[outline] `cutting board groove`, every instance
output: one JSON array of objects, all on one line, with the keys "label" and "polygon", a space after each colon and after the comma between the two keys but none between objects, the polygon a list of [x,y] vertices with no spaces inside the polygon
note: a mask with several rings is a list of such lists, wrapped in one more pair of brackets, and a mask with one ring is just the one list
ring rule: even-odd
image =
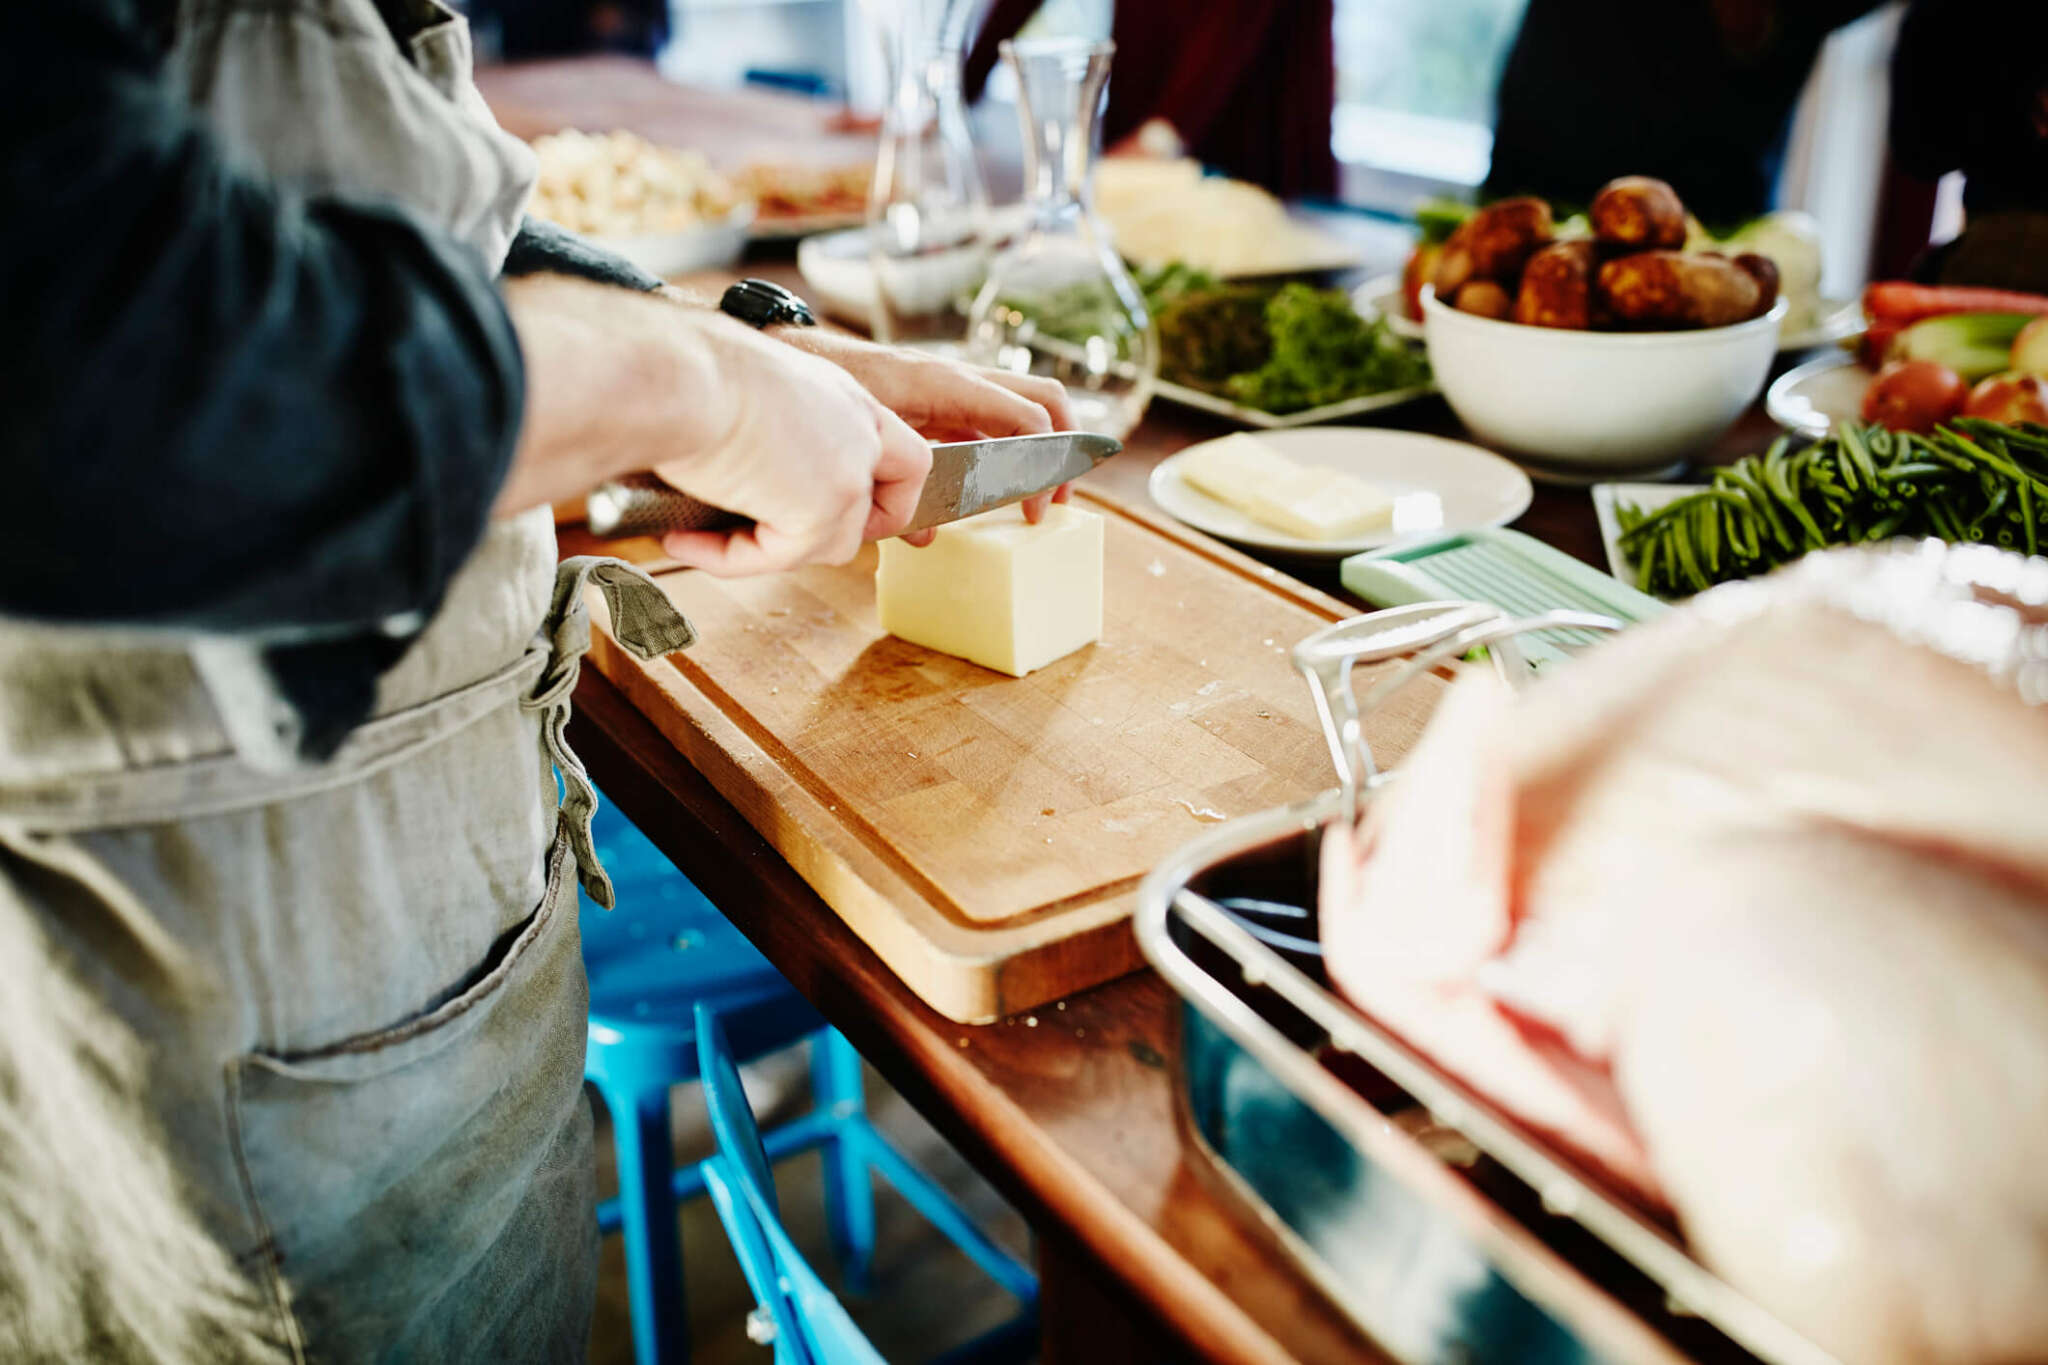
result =
[{"label": "cutting board groove", "polygon": [[[1023,679],[1011,679],[882,635],[874,622],[872,548],[852,565],[735,582],[648,565],[703,636],[689,652],[643,664],[599,631],[591,658],[889,965],[934,1008],[960,1022],[988,1022],[1125,973],[1142,965],[1126,924],[1134,889],[1150,866],[1213,822],[1311,796],[1333,780],[1307,692],[1287,662],[1287,648],[1312,630],[1352,613],[1346,605],[1159,516],[1083,488],[1078,501],[1105,517],[1105,640]],[[1395,759],[1418,730],[1435,685],[1422,684],[1374,723],[1374,752]]]}]

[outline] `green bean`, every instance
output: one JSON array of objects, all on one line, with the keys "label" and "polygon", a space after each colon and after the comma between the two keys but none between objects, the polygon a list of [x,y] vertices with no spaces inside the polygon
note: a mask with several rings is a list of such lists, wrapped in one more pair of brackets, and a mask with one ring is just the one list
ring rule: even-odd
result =
[{"label": "green bean", "polygon": [[2048,523],[2048,425],[2010,427],[1970,419],[1924,436],[1845,423],[1828,438],[1795,451],[1782,438],[1764,452],[1714,471],[1708,486],[1651,511],[1625,504],[1617,508],[1622,544],[1635,561],[1638,585],[1649,591],[1681,596],[1720,581],[1769,570],[1814,549],[1833,544],[1869,543],[1897,535],[1933,535],[1952,541],[1989,542],[2038,552]]}]

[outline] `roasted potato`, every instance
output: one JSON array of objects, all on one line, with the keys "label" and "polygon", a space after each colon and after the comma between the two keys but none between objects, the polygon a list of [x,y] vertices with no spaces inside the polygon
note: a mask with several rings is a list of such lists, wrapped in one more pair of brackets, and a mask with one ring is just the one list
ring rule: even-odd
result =
[{"label": "roasted potato", "polygon": [[1666,182],[1647,176],[1626,176],[1610,181],[1595,195],[1588,213],[1595,236],[1603,244],[1635,250],[1676,250],[1683,247],[1688,237],[1686,209],[1675,190]]},{"label": "roasted potato", "polygon": [[1513,304],[1513,299],[1501,284],[1492,280],[1471,280],[1459,289],[1452,305],[1462,311],[1497,320],[1504,320],[1509,317]]},{"label": "roasted potato", "polygon": [[1534,196],[1504,199],[1479,211],[1470,221],[1470,247],[1475,275],[1509,285],[1515,283],[1529,258],[1553,240],[1554,226],[1550,205]]},{"label": "roasted potato", "polygon": [[1438,297],[1448,303],[1452,302],[1460,289],[1475,276],[1473,255],[1470,248],[1469,230],[1470,220],[1453,231],[1434,260],[1432,281]]},{"label": "roasted potato", "polygon": [[1640,329],[1661,330],[1724,326],[1756,316],[1761,289],[1756,279],[1725,257],[1662,250],[1638,252],[1609,260],[1599,267],[1596,278],[1596,306],[1604,306],[1619,323]]},{"label": "roasted potato", "polygon": [[1514,303],[1513,320],[1528,325],[1584,330],[1595,325],[1593,278],[1596,267],[1595,244],[1587,238],[1553,243],[1532,256],[1524,269]]},{"label": "roasted potato", "polygon": [[1754,252],[1745,252],[1733,257],[1733,263],[1758,283],[1760,294],[1753,316],[1760,316],[1774,306],[1780,291],[1780,274],[1776,264],[1770,257]]}]

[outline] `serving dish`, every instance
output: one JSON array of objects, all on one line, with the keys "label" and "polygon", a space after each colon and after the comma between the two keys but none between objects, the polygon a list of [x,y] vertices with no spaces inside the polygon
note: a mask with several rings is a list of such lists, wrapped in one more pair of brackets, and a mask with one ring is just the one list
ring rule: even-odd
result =
[{"label": "serving dish", "polygon": [[[1864,324],[1860,301],[1822,298],[1818,303],[1814,320],[1807,325],[1795,329],[1781,326],[1776,351],[1781,357],[1836,343],[1861,332]],[[1361,312],[1386,318],[1390,332],[1418,342],[1424,338],[1424,323],[1408,317],[1404,306],[1402,278],[1398,273],[1377,276],[1361,284],[1352,292]]]},{"label": "serving dish", "polygon": [[1260,439],[1296,462],[1345,470],[1381,487],[1395,498],[1394,524],[1384,530],[1333,540],[1308,540],[1270,528],[1191,486],[1179,472],[1188,455],[1209,443],[1195,445],[1161,462],[1150,475],[1149,489],[1154,501],[1177,519],[1228,542],[1305,558],[1336,559],[1424,534],[1505,525],[1526,511],[1533,494],[1528,477],[1512,463],[1468,443],[1419,433],[1367,428],[1319,427],[1280,432]]},{"label": "serving dish", "polygon": [[1791,432],[1816,439],[1825,437],[1838,422],[1860,418],[1863,396],[1876,373],[1847,354],[1820,357],[1785,372],[1772,383],[1766,395],[1766,411],[1770,417]]},{"label": "serving dish", "polygon": [[[1347,784],[1306,802],[1228,821],[1182,847],[1141,883],[1133,925],[1142,952],[1181,998],[1183,1035],[1175,1078],[1179,1115],[1209,1180],[1381,1348],[1401,1361],[1761,1361],[1776,1365],[1826,1365],[1834,1359],[1697,1262],[1669,1221],[1609,1186],[1331,992],[1322,969],[1315,895],[1320,829],[1375,798],[1395,776],[1346,762]],[[1493,613],[1489,624],[1458,617],[1441,633],[1415,632],[1428,664],[1475,644],[1557,624],[1549,615],[1511,623]],[[1334,754],[1344,753],[1329,681],[1315,689]],[[1323,637],[1374,622],[1368,616],[1329,629]],[[1453,603],[1395,610],[1449,610]]]},{"label": "serving dish", "polygon": [[754,206],[744,203],[721,219],[672,232],[618,236],[597,236],[590,239],[598,246],[619,255],[650,274],[665,278],[696,271],[727,267],[737,262],[745,251],[754,219]]},{"label": "serving dish", "polygon": [[1690,484],[1617,482],[1594,484],[1590,490],[1608,567],[1612,576],[1633,588],[1637,581],[1637,567],[1623,545],[1618,504],[1630,504],[1652,512],[1703,487]]},{"label": "serving dish", "polygon": [[1725,327],[1670,332],[1603,332],[1535,327],[1481,317],[1451,309],[1426,287],[1422,293],[1430,361],[1436,382],[1461,420],[1481,441],[1527,459],[1538,476],[1560,482],[1591,482],[1616,473],[1652,477],[1675,471],[1688,456],[1728,429],[1764,388],[1785,303],[1781,300],[1763,316]]},{"label": "serving dish", "polygon": [[760,207],[751,233],[754,241],[790,240],[858,225],[864,220],[872,165],[863,163],[832,165],[757,163],[741,168],[733,179]]},{"label": "serving dish", "polygon": [[1283,430],[1338,422],[1410,404],[1439,392],[1433,383],[1368,393],[1338,402],[1283,414],[1247,407],[1210,392],[1160,379],[1154,382],[1154,398],[1163,399],[1261,430]]}]

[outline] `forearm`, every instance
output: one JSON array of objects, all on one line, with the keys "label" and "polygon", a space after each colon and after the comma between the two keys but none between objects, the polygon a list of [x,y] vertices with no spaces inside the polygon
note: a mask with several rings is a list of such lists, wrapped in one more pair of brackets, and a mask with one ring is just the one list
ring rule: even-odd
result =
[{"label": "forearm", "polygon": [[740,326],[716,312],[683,306],[661,295],[642,294],[554,275],[535,275],[506,282],[504,292],[525,360],[528,405],[509,475],[499,491],[493,514],[508,516],[532,506],[578,496],[605,479],[721,443],[739,419],[740,401],[719,379],[718,351],[726,330]]}]

